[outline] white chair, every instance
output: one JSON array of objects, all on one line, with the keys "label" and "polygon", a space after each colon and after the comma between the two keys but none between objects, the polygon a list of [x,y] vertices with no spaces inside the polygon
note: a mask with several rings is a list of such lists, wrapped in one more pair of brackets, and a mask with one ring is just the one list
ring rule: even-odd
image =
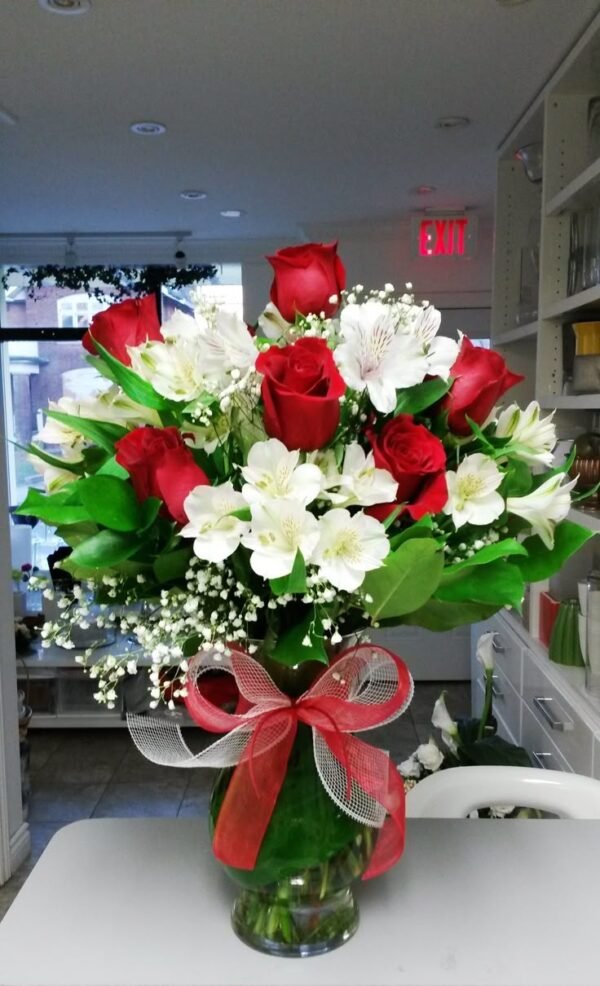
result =
[{"label": "white chair", "polygon": [[534,768],[505,766],[468,766],[438,771],[418,783],[406,796],[406,817],[445,818],[465,818],[474,810],[495,805],[510,805],[533,808],[571,819],[600,819],[600,781],[572,773]]}]

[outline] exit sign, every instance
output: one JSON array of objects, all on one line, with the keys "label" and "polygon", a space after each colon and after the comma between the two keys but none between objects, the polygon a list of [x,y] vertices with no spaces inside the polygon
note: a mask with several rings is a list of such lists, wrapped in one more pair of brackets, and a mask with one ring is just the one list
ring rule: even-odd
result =
[{"label": "exit sign", "polygon": [[463,214],[425,216],[413,217],[412,228],[412,252],[414,256],[425,258],[453,257],[457,258],[472,257],[475,252],[477,233],[477,217]]}]

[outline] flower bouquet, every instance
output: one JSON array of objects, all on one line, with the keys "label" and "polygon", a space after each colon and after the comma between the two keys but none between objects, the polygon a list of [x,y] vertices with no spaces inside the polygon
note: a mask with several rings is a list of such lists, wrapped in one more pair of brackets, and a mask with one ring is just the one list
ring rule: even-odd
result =
[{"label": "flower bouquet", "polygon": [[[61,566],[76,580],[72,595],[59,601],[63,616],[43,629],[45,640],[72,647],[71,627],[116,625],[129,645],[98,661],[90,648],[79,657],[95,682],[97,701],[114,709],[125,677],[148,665],[150,710],[165,711],[128,717],[137,747],[159,764],[220,767],[211,805],[212,849],[241,887],[232,915],[236,932],[253,946],[280,954],[305,955],[333,948],[354,933],[358,918],[351,885],[356,876],[373,877],[399,860],[404,844],[404,791],[402,778],[386,754],[353,735],[401,715],[413,695],[410,675],[402,660],[364,637],[369,628],[409,624],[440,631],[488,617],[503,606],[520,609],[525,582],[548,578],[591,534],[568,520],[571,488],[563,467],[551,469],[555,430],[538,406],[495,408],[506,391],[520,380],[493,351],[438,335],[440,315],[429,303],[416,304],[410,291],[347,289],[335,243],[289,247],[268,258],[275,272],[270,303],[252,329],[231,313],[198,301],[194,316],[178,312],[160,326],[153,297],[120,303],[95,317],[82,342],[105,384],[94,398],[77,403],[64,397],[49,409],[44,428],[30,451],[43,470],[47,493],[31,489],[19,512],[50,522],[73,551]],[[198,754],[189,750],[179,726],[181,702],[196,723],[223,736]]]}]

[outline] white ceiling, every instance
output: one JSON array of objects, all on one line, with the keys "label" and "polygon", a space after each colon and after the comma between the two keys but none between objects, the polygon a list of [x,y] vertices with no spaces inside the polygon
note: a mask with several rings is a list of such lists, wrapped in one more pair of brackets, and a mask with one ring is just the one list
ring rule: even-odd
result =
[{"label": "white ceiling", "polygon": [[[62,17],[43,12],[36,0],[0,0],[0,106],[18,118],[17,126],[0,125],[0,233],[91,232],[189,230],[195,239],[297,237],[305,225],[395,218],[424,204],[447,207],[474,206],[484,214],[492,212],[495,148],[600,7],[598,0],[535,0],[510,8],[491,0],[93,0],[89,15]],[[127,126],[141,118],[166,123],[168,134],[158,138],[134,137]],[[473,120],[469,129],[445,131],[433,127],[438,116],[464,114]],[[178,193],[184,188],[202,188],[210,195],[205,202],[182,202]],[[439,187],[426,203],[410,190],[423,182]],[[219,217],[223,208],[242,208],[248,214],[238,222]]]}]

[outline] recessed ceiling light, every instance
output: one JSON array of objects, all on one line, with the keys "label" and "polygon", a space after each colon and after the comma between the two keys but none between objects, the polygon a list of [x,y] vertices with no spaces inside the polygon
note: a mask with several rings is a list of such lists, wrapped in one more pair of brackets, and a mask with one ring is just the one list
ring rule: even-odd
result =
[{"label": "recessed ceiling light", "polygon": [[90,0],[38,0],[39,6],[43,9],[49,12],[62,15],[74,15],[87,13],[90,9],[91,5]]},{"label": "recessed ceiling light", "polygon": [[235,219],[239,218],[245,214],[244,210],[236,209],[226,209],[220,211],[220,215],[225,218],[230,219]]},{"label": "recessed ceiling light", "polygon": [[188,189],[180,192],[180,197],[186,200],[190,200],[197,201],[203,200],[207,198],[207,193],[200,190]]},{"label": "recessed ceiling light", "polygon": [[449,116],[445,116],[438,119],[435,125],[436,128],[446,129],[461,128],[469,126],[471,121],[467,116],[450,115]]},{"label": "recessed ceiling light", "polygon": [[166,131],[166,126],[156,121],[139,121],[131,124],[129,130],[136,135],[149,136],[154,136],[164,134]]},{"label": "recessed ceiling light", "polygon": [[414,194],[421,195],[427,195],[437,191],[437,187],[432,185],[424,184],[416,186],[413,190]]}]

